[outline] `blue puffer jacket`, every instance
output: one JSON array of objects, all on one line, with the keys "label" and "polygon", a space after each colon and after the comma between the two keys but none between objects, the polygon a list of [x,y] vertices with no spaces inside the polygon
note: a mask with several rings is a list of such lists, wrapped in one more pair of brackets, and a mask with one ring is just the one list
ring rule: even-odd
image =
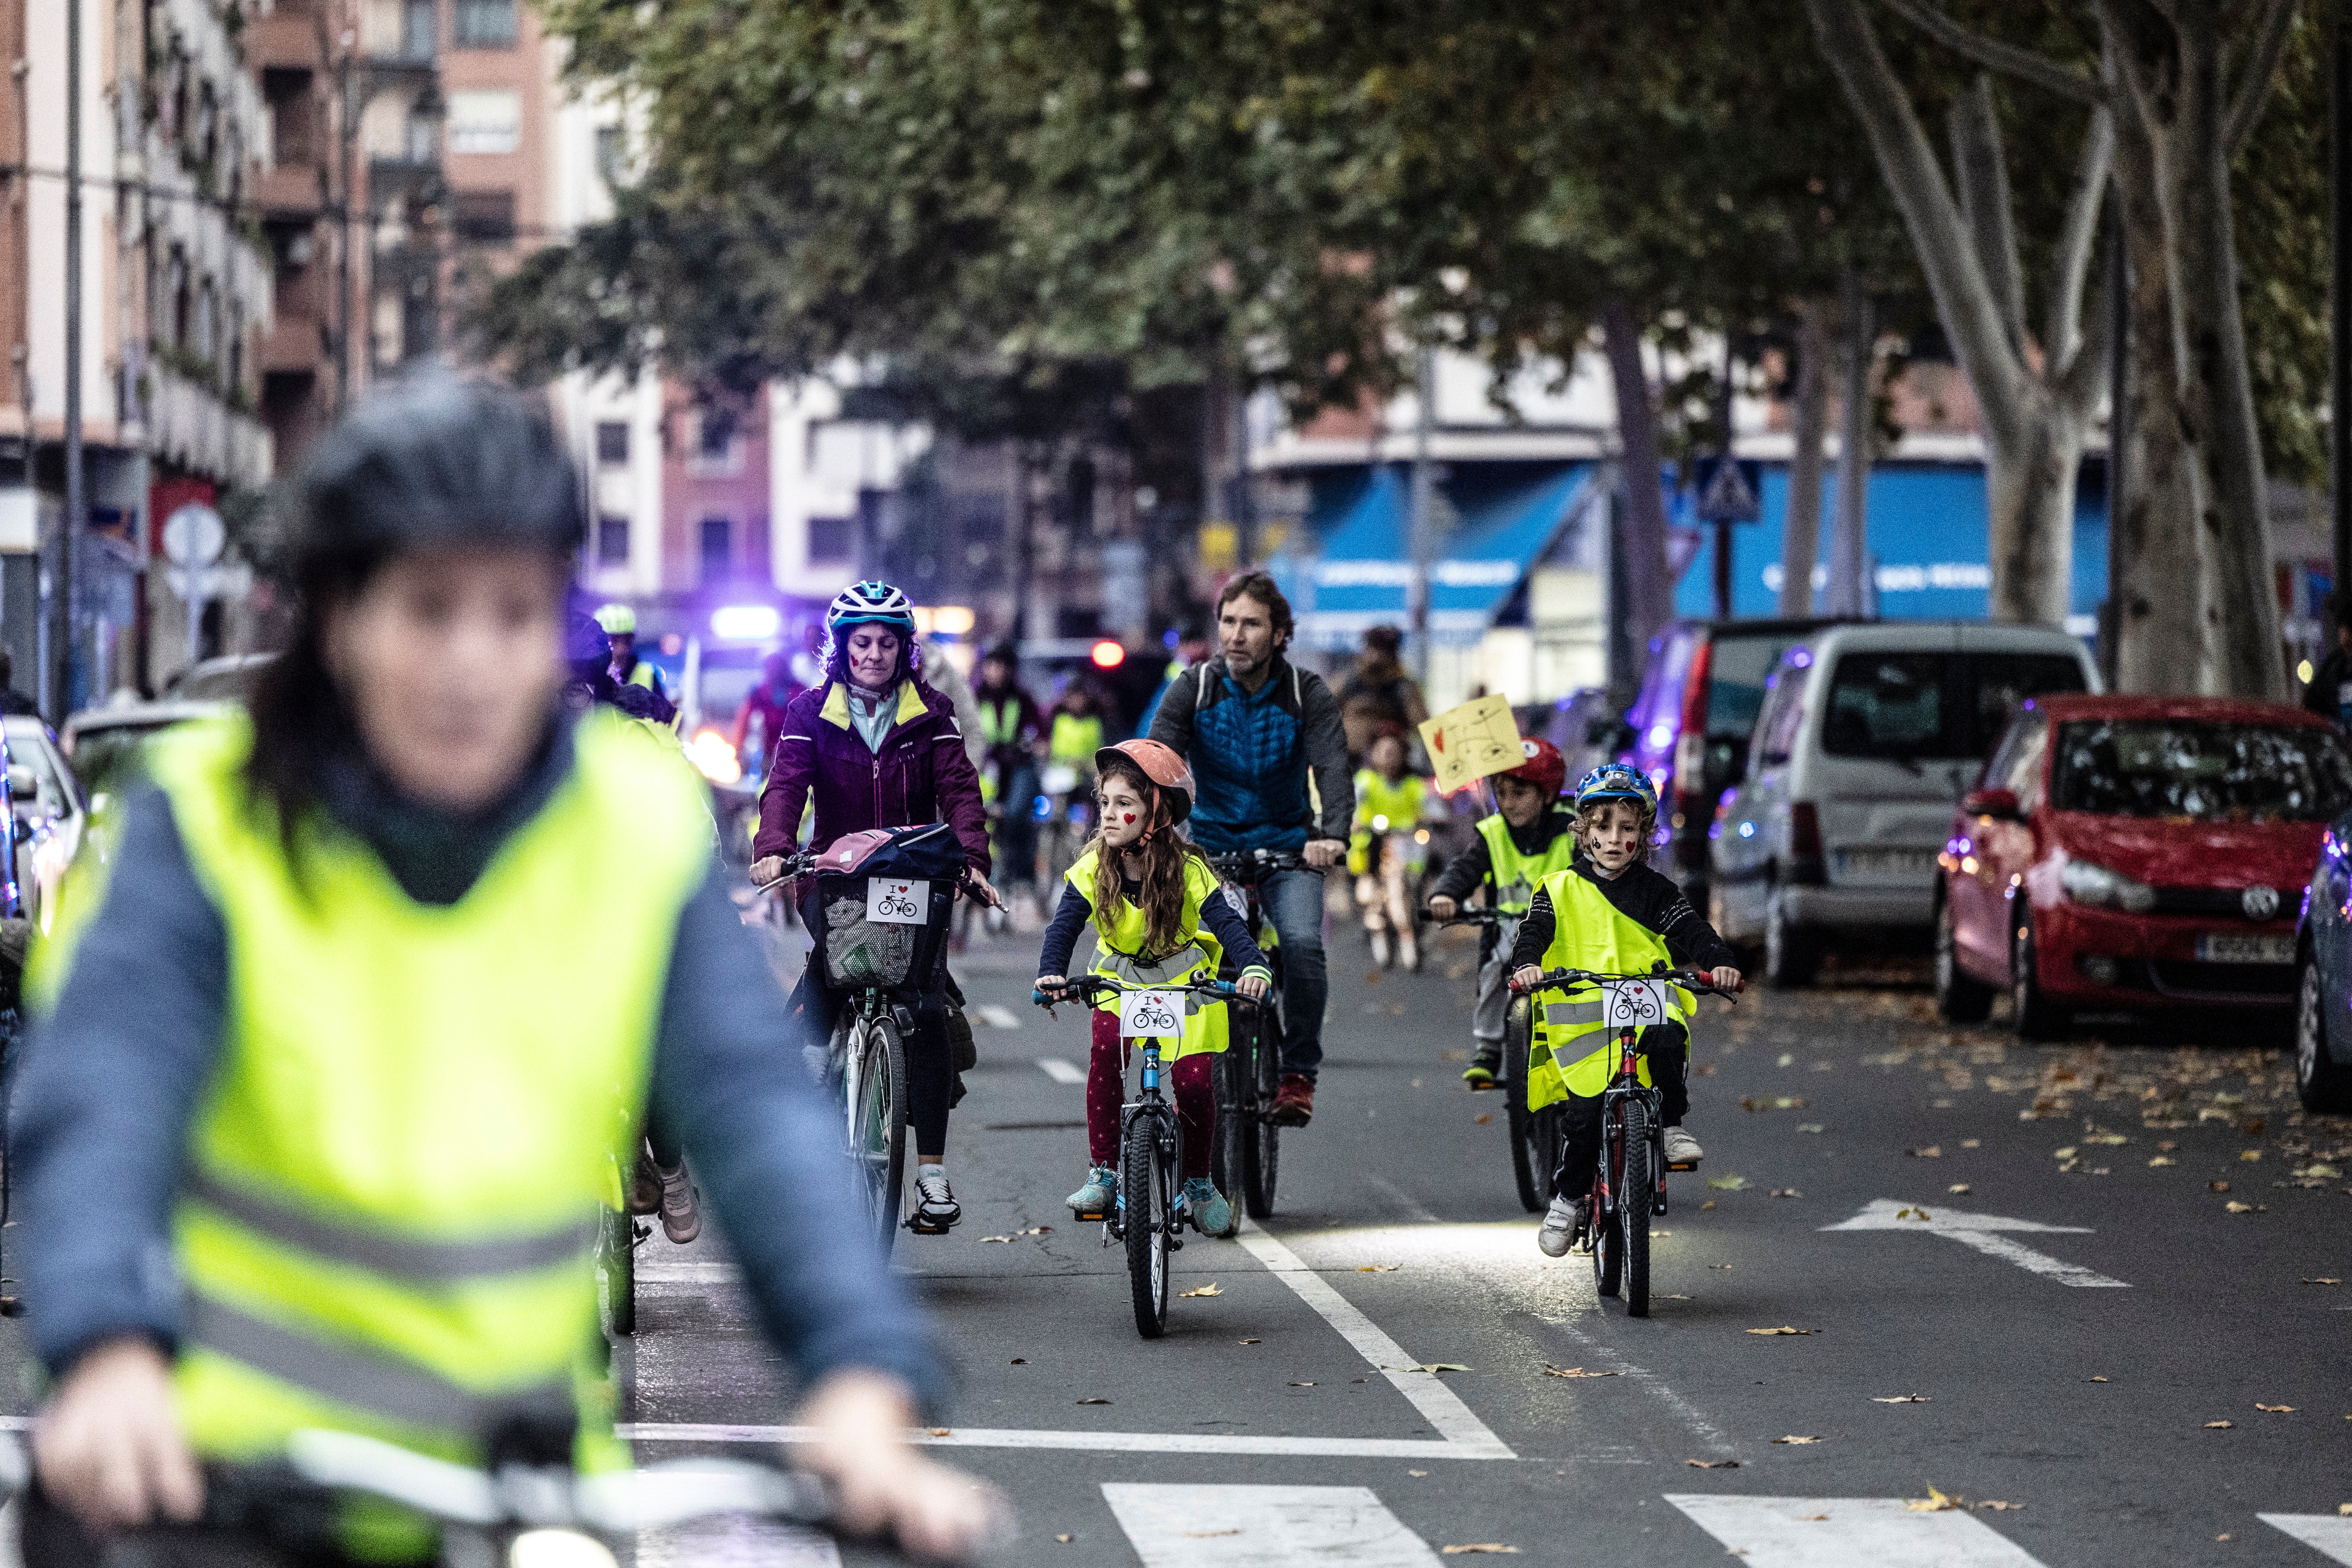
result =
[{"label": "blue puffer jacket", "polygon": [[1199,788],[1192,817],[1194,840],[1209,853],[1261,847],[1296,850],[1311,837],[1345,840],[1355,806],[1345,738],[1337,700],[1319,676],[1297,668],[1277,655],[1265,684],[1251,694],[1229,675],[1222,657],[1197,665],[1173,680],[1158,707],[1150,737],[1171,746],[1191,763]]}]

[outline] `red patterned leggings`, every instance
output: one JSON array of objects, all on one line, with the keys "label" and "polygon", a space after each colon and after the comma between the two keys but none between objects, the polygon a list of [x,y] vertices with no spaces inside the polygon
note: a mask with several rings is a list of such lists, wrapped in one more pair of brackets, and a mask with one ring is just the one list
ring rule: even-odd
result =
[{"label": "red patterned leggings", "polygon": [[[1125,1058],[1116,1013],[1097,1009],[1092,1015],[1092,1042],[1087,1096],[1088,1143],[1094,1166],[1117,1168],[1119,1114],[1124,1097]],[[1213,1073],[1213,1053],[1199,1053],[1169,1064],[1163,1057],[1163,1072],[1182,1131],[1182,1174],[1186,1179],[1209,1175],[1216,1114]]]}]

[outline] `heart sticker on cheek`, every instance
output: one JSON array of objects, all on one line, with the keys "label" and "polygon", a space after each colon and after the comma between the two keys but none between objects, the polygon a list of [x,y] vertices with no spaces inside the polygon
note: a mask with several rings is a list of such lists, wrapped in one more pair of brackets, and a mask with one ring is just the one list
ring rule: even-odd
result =
[{"label": "heart sticker on cheek", "polygon": [[1123,821],[1128,824],[1133,824],[1137,819],[1136,814],[1131,812],[1123,813]]}]

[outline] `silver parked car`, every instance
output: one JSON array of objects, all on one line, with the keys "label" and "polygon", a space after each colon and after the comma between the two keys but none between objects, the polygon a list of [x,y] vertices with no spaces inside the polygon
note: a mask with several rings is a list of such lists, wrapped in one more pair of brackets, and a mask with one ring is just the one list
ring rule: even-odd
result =
[{"label": "silver parked car", "polygon": [[1712,923],[1731,942],[1762,946],[1764,977],[1776,985],[1810,981],[1831,932],[1930,927],[1938,860],[1958,797],[1976,784],[1984,761],[2021,701],[2044,692],[2097,690],[2097,673],[2082,641],[2054,627],[1945,620],[1826,626],[1785,650],[1770,678],[1742,779],[1725,795],[1709,828]]},{"label": "silver parked car", "polygon": [[0,722],[6,744],[8,789],[15,816],[14,870],[24,915],[46,931],[58,888],[82,845],[89,816],[89,800],[47,725],[37,716],[12,716]]}]

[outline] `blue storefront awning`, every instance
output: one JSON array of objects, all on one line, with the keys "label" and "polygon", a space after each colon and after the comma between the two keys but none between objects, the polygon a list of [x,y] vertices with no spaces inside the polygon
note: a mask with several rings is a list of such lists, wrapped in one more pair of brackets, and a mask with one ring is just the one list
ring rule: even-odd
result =
[{"label": "blue storefront awning", "polygon": [[[1385,465],[1372,469],[1330,514],[1314,556],[1277,559],[1270,567],[1298,614],[1300,641],[1308,647],[1350,648],[1374,625],[1403,625],[1411,574],[1409,470]],[[1460,644],[1477,641],[1523,576],[1576,510],[1592,465],[1574,464],[1501,492],[1453,498],[1456,521],[1430,572],[1430,630],[1433,640]]]}]

